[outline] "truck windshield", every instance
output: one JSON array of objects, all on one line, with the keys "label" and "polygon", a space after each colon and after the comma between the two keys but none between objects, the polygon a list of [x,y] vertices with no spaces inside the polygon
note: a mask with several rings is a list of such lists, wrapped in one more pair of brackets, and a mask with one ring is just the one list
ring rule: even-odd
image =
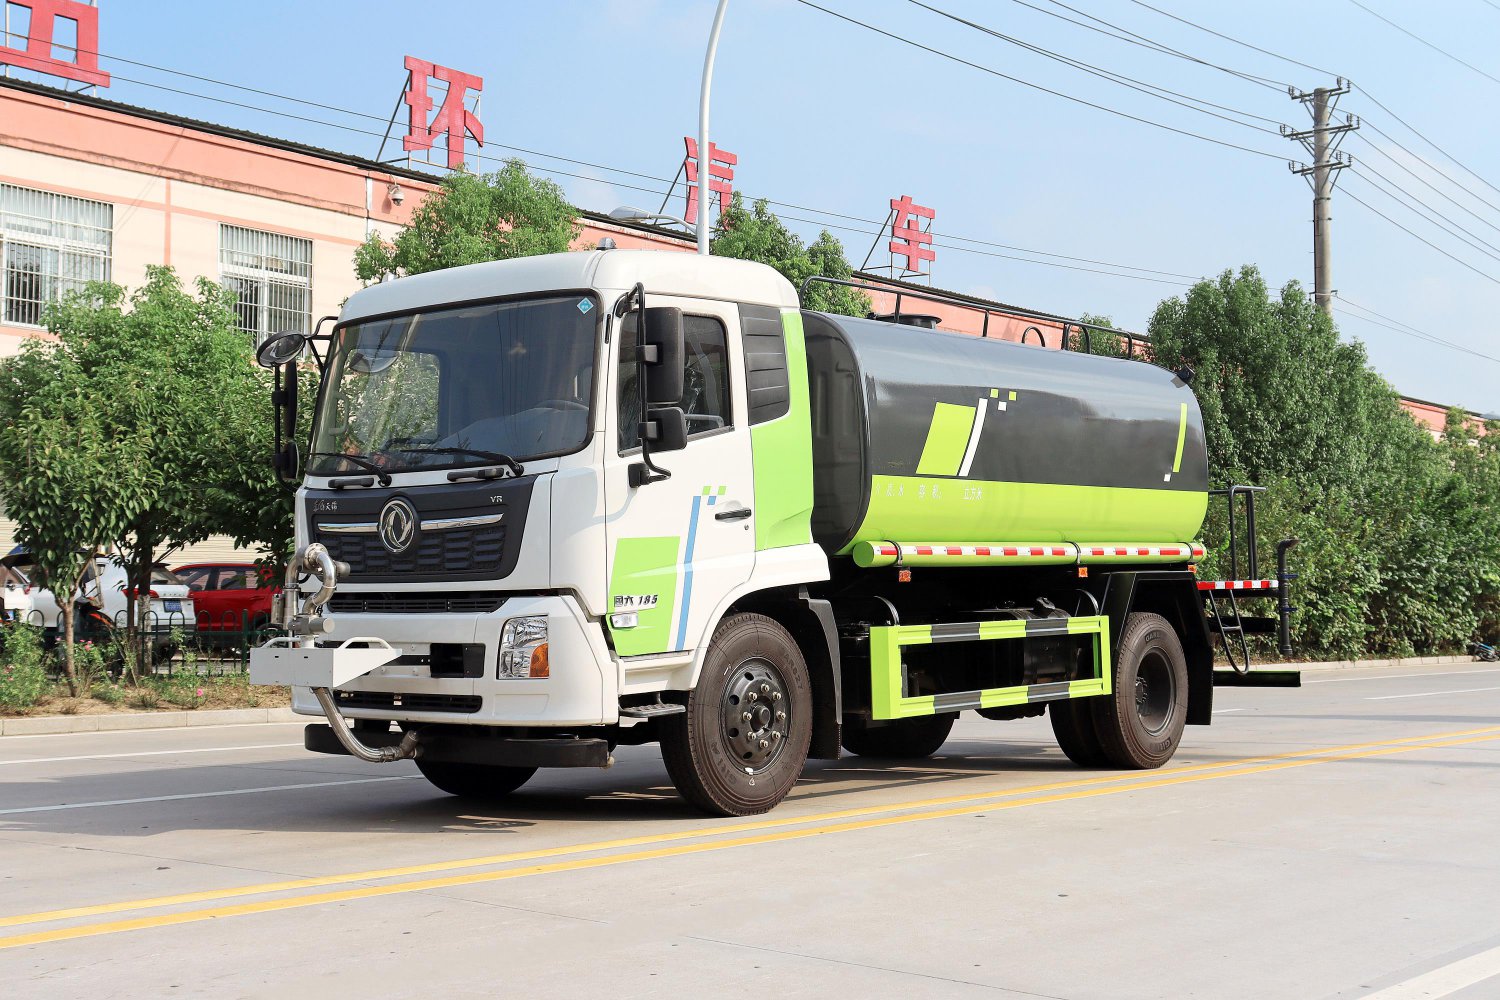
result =
[{"label": "truck windshield", "polygon": [[350,324],[335,331],[324,389],[315,422],[309,474],[323,476],[347,474],[373,464],[386,471],[493,464],[497,455],[526,460],[569,453],[581,447],[589,434],[599,307],[594,297],[574,294],[437,309]]}]

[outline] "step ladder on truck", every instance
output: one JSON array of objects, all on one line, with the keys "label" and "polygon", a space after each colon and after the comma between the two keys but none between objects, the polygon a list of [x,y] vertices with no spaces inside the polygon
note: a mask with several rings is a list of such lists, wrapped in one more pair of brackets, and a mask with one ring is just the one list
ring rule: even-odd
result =
[{"label": "step ladder on truck", "polygon": [[[452,268],[364,288],[313,334],[271,337],[258,356],[277,372],[277,471],[297,485],[296,546],[277,619],[287,634],[252,653],[252,681],[291,686],[294,710],[323,720],[306,728],[307,749],[377,761],[411,760],[432,785],[456,795],[494,799],[516,792],[540,767],[609,767],[616,747],[659,743],[669,776],[686,799],[709,813],[743,815],[774,808],[813,758],[915,759],[937,752],[962,710],[996,721],[1047,716],[1061,749],[1083,767],[1154,768],[1172,758],[1186,725],[1211,724],[1215,683],[1276,678],[1248,667],[1246,636],[1265,624],[1239,614],[1239,599],[1277,596],[1277,632],[1289,649],[1286,542],[1275,588],[1198,581],[1199,533],[1211,497],[1204,430],[1189,371],[1069,349],[1102,327],[885,284],[842,282],[896,307],[877,319],[806,310],[796,289],[765,265],[712,257],[606,248]],[[910,325],[909,299],[983,312],[982,337]],[[991,336],[991,316],[1065,326],[1060,345]],[[321,377],[311,442],[295,441],[298,374],[305,365]],[[1214,671],[1214,635],[1231,667]]]}]

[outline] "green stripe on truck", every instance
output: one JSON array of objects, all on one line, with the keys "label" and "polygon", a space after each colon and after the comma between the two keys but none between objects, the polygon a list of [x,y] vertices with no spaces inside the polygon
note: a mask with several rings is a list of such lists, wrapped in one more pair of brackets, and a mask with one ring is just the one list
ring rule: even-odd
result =
[{"label": "green stripe on truck", "polygon": [[755,491],[754,515],[756,548],[762,550],[812,543],[811,518],[813,503],[812,440],[806,351],[801,314],[796,310],[782,310],[782,318],[789,383],[789,408],[786,415],[751,428],[752,457]]},{"label": "green stripe on truck", "polygon": [[956,476],[960,469],[976,417],[976,407],[937,402],[934,406],[932,419],[916,471],[919,476]]},{"label": "green stripe on truck", "polygon": [[1196,537],[1207,508],[1208,494],[1196,491],[874,475],[868,509],[854,537],[838,554],[850,554],[859,541],[918,540],[924,543],[980,544],[1013,540],[1033,542],[1106,542],[1125,538],[1147,544],[1171,543]]}]

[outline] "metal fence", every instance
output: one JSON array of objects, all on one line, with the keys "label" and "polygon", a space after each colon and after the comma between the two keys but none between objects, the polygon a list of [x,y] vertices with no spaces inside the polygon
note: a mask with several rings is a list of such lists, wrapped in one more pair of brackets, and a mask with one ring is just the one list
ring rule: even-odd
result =
[{"label": "metal fence", "polygon": [[[266,622],[263,616],[253,618],[247,613],[228,613],[215,617],[200,611],[191,622],[184,612],[159,613],[148,611],[138,626],[138,633],[147,637],[154,652],[153,670],[172,674],[174,661],[178,654],[189,647],[196,653],[226,666],[232,664],[241,669],[247,667],[251,649],[282,632]],[[127,632],[127,612],[121,611],[111,620],[96,610],[79,609],[75,611],[74,634],[75,643],[124,644]],[[42,632],[45,645],[51,648],[61,641],[63,633],[62,611],[50,618],[39,611],[24,612],[4,612],[4,620],[37,628]]]}]

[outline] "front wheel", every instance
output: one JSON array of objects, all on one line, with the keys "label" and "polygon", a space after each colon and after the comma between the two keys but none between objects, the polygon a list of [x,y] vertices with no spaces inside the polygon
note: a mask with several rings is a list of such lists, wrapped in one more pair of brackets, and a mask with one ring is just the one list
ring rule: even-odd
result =
[{"label": "front wheel", "polygon": [[724,619],[714,633],[697,685],[689,695],[687,711],[665,718],[661,740],[663,759],[674,785],[686,800],[710,814],[741,816],[767,812],[791,791],[805,765],[812,729],[812,697],[807,668],[802,653],[789,633],[775,621],[761,614],[743,613]]},{"label": "front wheel", "polygon": [[1121,768],[1144,769],[1159,768],[1172,757],[1180,741],[1186,721],[1188,678],[1185,656],[1178,635],[1163,617],[1148,612],[1129,615],[1116,649],[1112,696],[1087,698],[1085,703],[1092,703],[1094,728],[1105,756],[1111,764]]},{"label": "front wheel", "polygon": [[440,790],[459,797],[478,800],[494,800],[502,798],[518,789],[536,773],[537,768],[476,764],[456,762],[427,762],[418,757],[415,762],[420,772],[429,782]]}]

